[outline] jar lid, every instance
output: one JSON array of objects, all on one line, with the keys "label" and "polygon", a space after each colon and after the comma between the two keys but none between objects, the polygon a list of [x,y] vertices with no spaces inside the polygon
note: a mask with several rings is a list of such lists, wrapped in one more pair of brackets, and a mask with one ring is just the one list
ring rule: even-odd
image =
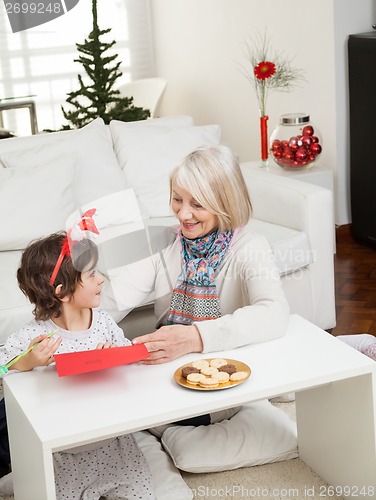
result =
[{"label": "jar lid", "polygon": [[280,123],[286,125],[295,125],[309,122],[310,121],[310,117],[308,114],[304,113],[290,113],[292,114],[287,114],[281,115],[280,119]]}]

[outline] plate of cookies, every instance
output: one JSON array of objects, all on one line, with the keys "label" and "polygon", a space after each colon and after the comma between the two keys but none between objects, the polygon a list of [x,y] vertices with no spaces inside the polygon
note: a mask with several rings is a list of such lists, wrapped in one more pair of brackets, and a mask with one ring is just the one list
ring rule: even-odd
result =
[{"label": "plate of cookies", "polygon": [[238,385],[248,379],[251,373],[250,367],[246,364],[240,361],[230,359],[218,358],[212,358],[208,359],[200,359],[186,364],[180,367],[175,371],[174,376],[175,381],[180,385],[184,387],[196,390],[218,390],[230,388]]}]

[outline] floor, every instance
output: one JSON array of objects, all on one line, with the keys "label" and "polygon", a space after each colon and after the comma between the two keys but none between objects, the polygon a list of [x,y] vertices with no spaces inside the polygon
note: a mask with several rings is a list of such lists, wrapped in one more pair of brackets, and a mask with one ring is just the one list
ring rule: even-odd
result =
[{"label": "floor", "polygon": [[337,251],[335,257],[335,282],[337,325],[331,332],[334,336],[349,334],[368,333],[376,336],[376,248],[366,246],[355,241],[351,235],[351,225],[345,225],[337,228],[336,235]]}]

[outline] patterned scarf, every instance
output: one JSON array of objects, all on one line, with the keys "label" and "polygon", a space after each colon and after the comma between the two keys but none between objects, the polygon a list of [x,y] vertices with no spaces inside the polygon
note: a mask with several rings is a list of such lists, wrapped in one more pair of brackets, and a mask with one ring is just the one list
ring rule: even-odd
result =
[{"label": "patterned scarf", "polygon": [[172,294],[171,305],[166,324],[180,324],[189,325],[193,322],[214,319],[221,316],[219,300],[215,280],[215,273],[230,246],[233,235],[233,230],[221,232],[217,230],[204,237],[191,240],[184,237],[180,231],[182,266],[182,270]]}]

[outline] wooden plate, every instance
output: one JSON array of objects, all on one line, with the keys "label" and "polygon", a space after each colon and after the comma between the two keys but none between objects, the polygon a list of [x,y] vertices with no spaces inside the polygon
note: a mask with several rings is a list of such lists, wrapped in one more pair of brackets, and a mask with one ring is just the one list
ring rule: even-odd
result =
[{"label": "wooden plate", "polygon": [[[238,385],[246,381],[249,377],[251,373],[250,367],[246,364],[240,361],[225,358],[228,364],[234,364],[237,372],[241,371],[245,371],[247,373],[247,377],[245,379],[238,381],[229,381],[225,383],[222,383],[215,387],[211,388],[207,388],[196,385],[189,384],[186,379],[182,375],[182,369],[188,366],[191,366],[193,362],[197,361],[199,360],[195,360],[189,363],[183,365],[176,370],[174,374],[174,380],[180,385],[187,388],[195,390],[204,391],[209,391],[227,389]],[[216,358],[202,358],[209,362],[213,359],[218,359]]]}]

